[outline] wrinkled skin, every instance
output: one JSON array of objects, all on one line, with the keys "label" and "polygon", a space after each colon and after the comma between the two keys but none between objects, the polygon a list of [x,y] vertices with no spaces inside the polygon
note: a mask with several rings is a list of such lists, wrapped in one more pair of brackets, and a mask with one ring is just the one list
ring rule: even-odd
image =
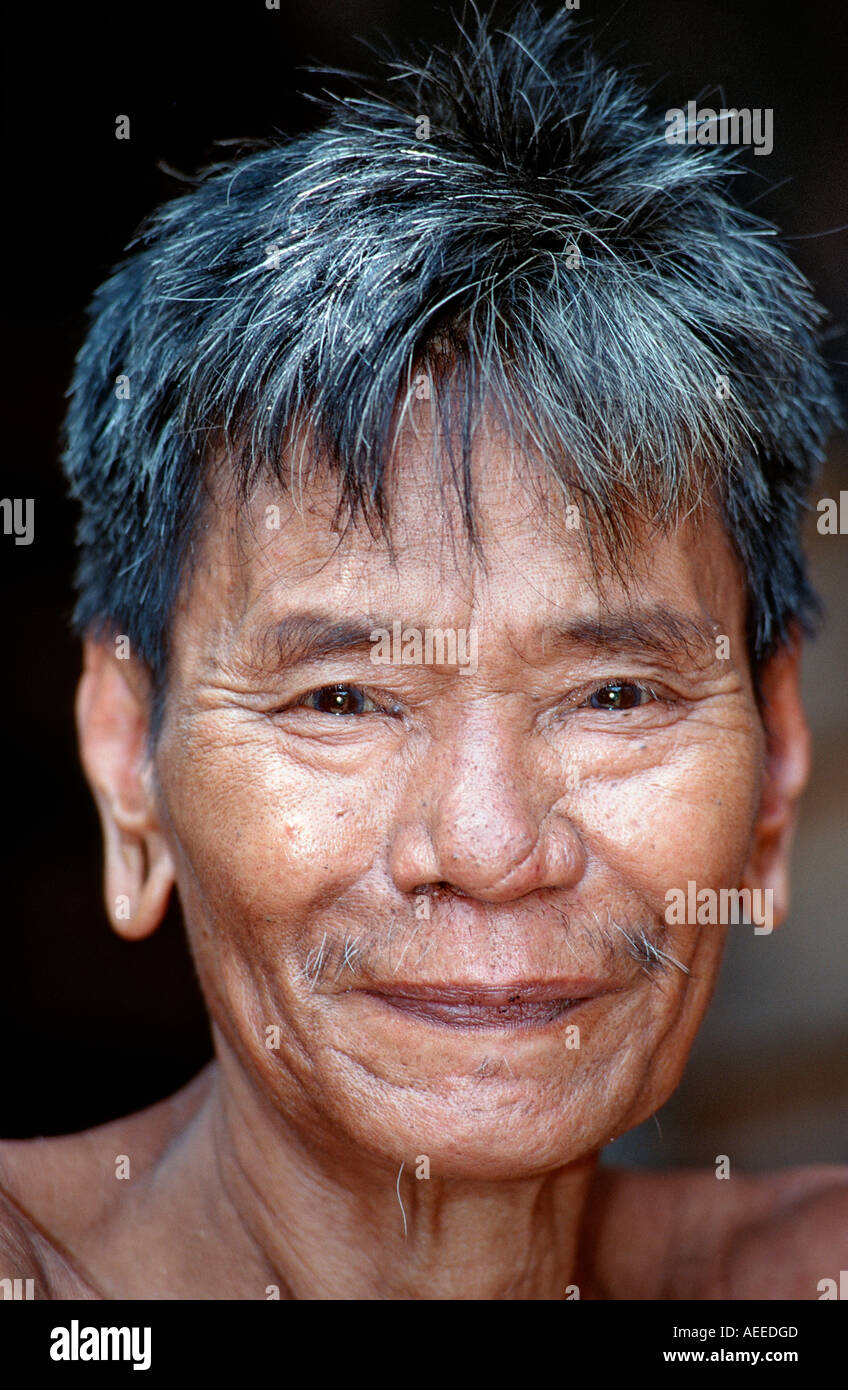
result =
[{"label": "wrinkled skin", "polygon": [[[787,849],[809,759],[795,648],[775,656],[764,675],[768,739],[747,663],[742,575],[716,519],[688,520],[668,533],[638,529],[625,583],[608,568],[594,582],[583,535],[528,467],[513,471],[499,436],[487,434],[475,455],[480,554],[468,548],[455,499],[408,435],[392,478],[392,547],[364,526],[334,527],[335,489],[314,482],[300,508],[268,483],[241,518],[221,491],[208,512],[198,561],[177,605],[165,721],[151,762],[146,757],[149,690],[144,667],[90,641],[77,705],[83,761],[100,809],[106,847],[106,900],[116,931],[139,938],[156,929],[175,884],[214,1028],[217,1061],[177,1100],[83,1138],[58,1141],[1,1147],[0,1181],[46,1235],[45,1288],[79,1278],[92,1296],[264,1297],[268,1285],[296,1297],[559,1297],[576,1280],[584,1297],[769,1297],[776,1243],[803,1232],[817,1270],[835,1215],[845,1222],[845,1171],[802,1169],[787,1178],[716,1183],[711,1174],[661,1177],[595,1172],[602,1145],[656,1112],[677,1084],[718,974],[725,928],[665,925],[666,892],[675,886],[771,888],[776,926],[787,912]],[[477,667],[374,664],[369,636],[344,651],[300,652],[321,624],[350,622],[477,631]],[[574,1004],[527,1027],[456,1012],[446,1021],[388,1002],[386,992],[431,988],[520,991],[554,981]],[[71,1173],[82,1188],[92,1144],[114,1153],[119,1142],[142,1151],[133,1188],[69,1202],[46,1196],[49,1174]],[[787,1268],[788,1296],[817,1297],[801,1257]],[[726,1237],[754,1214],[757,1237],[738,1235],[738,1258],[727,1264]],[[266,634],[293,614],[310,615],[285,644]],[[658,634],[643,625],[661,610],[674,614]],[[655,952],[639,958],[640,932]]]}]

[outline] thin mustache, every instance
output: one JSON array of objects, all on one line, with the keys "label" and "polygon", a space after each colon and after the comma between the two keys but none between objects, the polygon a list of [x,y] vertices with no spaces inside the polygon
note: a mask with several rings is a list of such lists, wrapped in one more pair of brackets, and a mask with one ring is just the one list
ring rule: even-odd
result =
[{"label": "thin mustache", "polygon": [[[366,940],[363,936],[349,933],[342,938],[331,939],[324,931],[321,942],[311,948],[304,963],[303,974],[313,991],[322,983],[343,981],[348,971],[353,977],[366,976],[385,983],[385,965],[389,965],[391,974],[396,976],[415,941],[421,939],[421,928],[432,925],[428,918],[411,923],[395,920],[381,937]],[[560,940],[580,967],[578,973],[589,973],[585,956],[580,961],[572,937],[577,929],[584,945],[588,942],[596,956],[607,964],[619,959],[622,948],[648,977],[657,981],[674,970],[689,976],[689,968],[658,943],[668,928],[660,921],[648,927],[625,926],[615,920],[608,910],[606,923],[593,911],[590,915],[593,926],[583,918],[579,930],[560,908],[558,913],[567,929]],[[396,936],[407,927],[410,931],[402,949],[393,961],[388,961]],[[425,933],[416,965],[421,966],[433,943],[434,932]]]}]

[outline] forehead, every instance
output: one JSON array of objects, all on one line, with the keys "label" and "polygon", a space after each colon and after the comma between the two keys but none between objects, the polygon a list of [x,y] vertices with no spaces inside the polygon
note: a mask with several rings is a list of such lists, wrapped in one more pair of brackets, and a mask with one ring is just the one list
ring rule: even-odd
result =
[{"label": "forehead", "polygon": [[444,452],[436,453],[428,434],[408,426],[400,436],[386,481],[386,527],[340,508],[339,483],[326,470],[283,490],[275,480],[262,481],[247,508],[239,508],[225,488],[214,487],[193,579],[183,592],[175,618],[175,648],[199,627],[234,634],[307,603],[330,612],[392,613],[407,620],[480,616],[530,624],[548,609],[569,609],[569,616],[586,617],[648,601],[742,629],[745,601],[741,570],[718,518],[708,510],[663,530],[644,519],[631,518],[626,548],[614,559],[604,550],[597,527],[583,513],[578,492],[571,496],[537,462],[518,452],[491,420],[475,435],[470,476],[474,539],[472,544],[461,490]]}]

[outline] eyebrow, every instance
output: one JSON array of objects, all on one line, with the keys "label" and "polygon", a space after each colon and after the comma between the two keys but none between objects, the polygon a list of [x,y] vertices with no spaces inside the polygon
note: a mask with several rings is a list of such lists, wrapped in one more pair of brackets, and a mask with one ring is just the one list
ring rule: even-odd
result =
[{"label": "eyebrow", "polygon": [[322,660],[332,656],[370,651],[374,645],[370,635],[377,627],[392,630],[392,619],[381,616],[364,616],[347,619],[332,619],[321,613],[303,612],[290,614],[266,628],[259,638],[257,652],[258,664],[266,667],[270,665],[283,668]]},{"label": "eyebrow", "polygon": [[578,617],[546,634],[544,645],[564,646],[593,651],[603,648],[634,655],[651,654],[662,656],[685,655],[692,659],[715,659],[715,638],[719,631],[719,625],[659,604],[591,617]]},{"label": "eyebrow", "polygon": [[[715,639],[719,625],[659,604],[592,616],[581,616],[541,630],[541,652],[552,655],[571,650],[593,654],[606,650],[633,656],[684,656],[704,666],[715,659]],[[264,669],[282,669],[320,661],[333,656],[367,653],[373,649],[372,633],[377,629],[392,631],[396,617],[364,614],[349,618],[335,618],[319,612],[297,612],[272,623],[260,634],[256,649],[257,664]],[[413,623],[404,620],[403,628],[445,627],[440,621]]]}]

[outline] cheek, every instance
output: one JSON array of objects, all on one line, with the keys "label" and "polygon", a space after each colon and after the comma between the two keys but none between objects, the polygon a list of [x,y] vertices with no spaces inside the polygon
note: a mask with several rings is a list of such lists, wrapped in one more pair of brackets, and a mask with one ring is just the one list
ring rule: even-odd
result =
[{"label": "cheek", "polygon": [[694,880],[699,887],[732,887],[738,885],[748,857],[759,803],[762,773],[762,751],[755,724],[745,721],[736,731],[701,729],[694,738],[690,728],[667,741],[661,750],[635,748],[607,758],[605,768],[589,778],[580,815],[580,830],[591,853],[642,895],[661,916],[667,890]]},{"label": "cheek", "polygon": [[[362,777],[319,775],[290,756],[282,755],[273,730],[256,722],[210,715],[192,720],[190,737],[163,747],[161,784],[177,867],[177,884],[191,947],[206,1000],[217,1026],[252,1071],[259,1067],[267,1084],[281,1087],[280,1060],[297,1073],[311,1040],[302,1033],[318,1026],[303,981],[311,955],[327,930],[335,937],[350,924],[349,903],[379,856],[391,803],[384,772]],[[284,1025],[279,1053],[266,1050],[267,1024]]]},{"label": "cheek", "polygon": [[[699,889],[737,887],[747,860],[758,809],[762,774],[762,745],[756,719],[741,718],[732,726],[725,720],[719,728],[703,723],[664,739],[662,747],[637,740],[627,749],[622,742],[589,763],[578,825],[601,881],[613,900],[631,901],[634,893],[656,922],[665,919],[668,890],[695,882]],[[669,925],[661,947],[685,966],[685,971],[671,970],[662,977],[660,989],[651,985],[641,993],[636,1028],[617,1043],[631,1058],[632,1078],[639,1078],[632,1110],[625,1123],[628,1128],[652,1114],[677,1085],[715,983],[727,931],[719,926]]]},{"label": "cheek", "polygon": [[[384,839],[391,798],[380,767],[367,768],[357,778],[318,772],[281,751],[273,729],[265,721],[237,719],[219,713],[195,719],[188,740],[165,751],[161,783],[182,869],[180,889],[187,910],[189,901],[200,906],[203,919],[215,918],[228,936],[272,921],[307,935],[312,917],[325,910],[369,872]],[[274,931],[275,950],[279,949],[279,935]]]}]

